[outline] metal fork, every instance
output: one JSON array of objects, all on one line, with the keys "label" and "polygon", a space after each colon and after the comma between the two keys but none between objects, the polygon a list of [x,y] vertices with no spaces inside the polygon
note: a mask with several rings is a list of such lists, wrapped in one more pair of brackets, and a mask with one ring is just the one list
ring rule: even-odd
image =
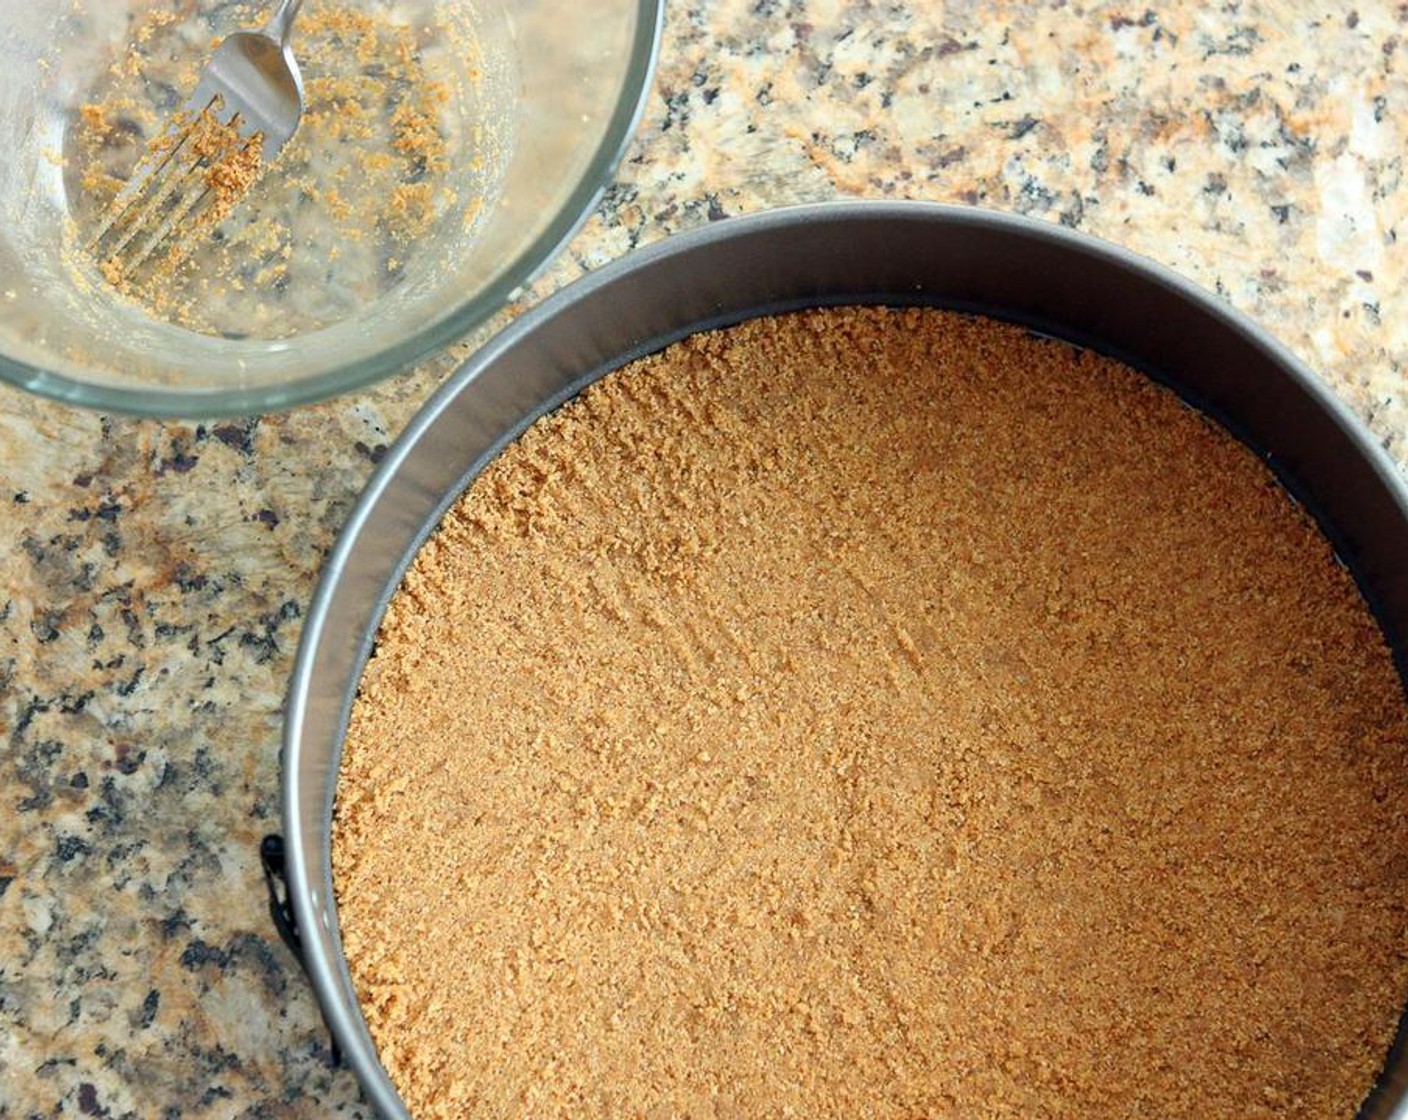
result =
[{"label": "metal fork", "polygon": [[133,174],[112,201],[89,247],[109,275],[130,275],[180,230],[202,227],[192,221],[215,190],[218,170],[195,136],[203,121],[234,130],[246,151],[261,143],[260,166],[267,166],[295,133],[304,109],[304,92],[301,74],[290,44],[294,21],[304,0],[281,0],[263,29],[233,33],[222,41],[202,73],[192,96],[165,132],[151,142]]}]

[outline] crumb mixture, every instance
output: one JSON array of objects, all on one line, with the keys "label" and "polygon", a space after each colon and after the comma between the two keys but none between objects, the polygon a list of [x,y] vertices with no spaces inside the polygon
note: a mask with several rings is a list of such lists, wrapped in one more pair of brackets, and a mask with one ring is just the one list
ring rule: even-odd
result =
[{"label": "crumb mixture", "polygon": [[468,238],[498,172],[503,143],[493,114],[483,111],[482,58],[466,7],[423,1],[367,4],[352,0],[309,0],[295,27],[294,48],[304,80],[305,104],[299,128],[265,173],[219,158],[206,163],[224,186],[171,243],[177,249],[128,267],[132,253],[110,254],[103,243],[94,261],[92,240],[144,153],[161,152],[180,131],[180,109],[220,40],[233,31],[259,27],[268,17],[267,5],[199,0],[179,15],[162,3],[136,9],[124,50],[98,79],[68,129],[63,156],[66,187],[73,212],[73,269],[91,269],[154,316],[211,335],[286,337],[343,320],[402,284],[413,261],[429,267],[436,254]]},{"label": "crumb mixture", "polygon": [[134,196],[131,191],[113,196],[107,211],[113,219],[109,232],[92,244],[102,276],[116,289],[139,300],[145,295],[156,307],[189,254],[199,248],[246,197],[262,172],[262,137],[242,135],[237,123],[220,120],[220,99],[198,114],[182,113],[175,118],[172,129],[155,137],[144,154],[148,187]]},{"label": "crumb mixture", "polygon": [[1408,990],[1408,711],[1389,653],[1355,586],[1315,527],[1252,455],[1173,396],[1115,362],[1007,326],[941,312],[846,309],[778,317],[692,338],[610,376],[527,433],[482,473],[422,550],[390,607],[351,718],[333,825],[335,884],[348,960],[380,1056],[417,1120],[454,1117],[1010,1117],[1351,1118],[1376,1078]]}]

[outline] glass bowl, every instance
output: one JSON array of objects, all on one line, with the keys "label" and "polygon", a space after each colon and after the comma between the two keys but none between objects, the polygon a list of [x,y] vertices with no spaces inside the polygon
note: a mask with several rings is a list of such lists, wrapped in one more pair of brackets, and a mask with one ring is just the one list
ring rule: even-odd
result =
[{"label": "glass bowl", "polygon": [[14,5],[0,26],[0,217],[0,378],[34,393],[105,410],[193,418],[271,411],[345,392],[406,368],[480,325],[553,256],[594,206],[632,132],[653,72],[664,0],[307,0],[293,36],[308,95],[299,133],[233,214],[196,238],[165,302],[120,290],[105,280],[90,240],[119,181],[179,111],[216,42],[233,31],[261,26],[273,4],[248,0],[61,0],[53,4]]}]

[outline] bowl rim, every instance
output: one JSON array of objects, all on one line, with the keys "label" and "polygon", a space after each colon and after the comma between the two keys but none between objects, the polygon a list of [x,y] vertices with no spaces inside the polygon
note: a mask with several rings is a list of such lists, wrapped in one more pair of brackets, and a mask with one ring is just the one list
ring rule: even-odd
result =
[{"label": "bowl rim", "polygon": [[[329,858],[318,865],[310,858],[303,814],[307,779],[300,766],[317,654],[329,624],[338,587],[374,511],[445,410],[489,368],[571,307],[631,277],[718,241],[759,239],[810,223],[860,224],[898,219],[960,227],[985,227],[1058,249],[1074,257],[1087,257],[1147,280],[1204,313],[1260,351],[1308,394],[1326,419],[1346,435],[1356,453],[1384,486],[1404,522],[1408,522],[1408,478],[1354,410],[1304,361],[1250,315],[1162,263],[1112,241],[1060,225],[990,208],[915,200],[853,198],[779,206],[676,233],[630,253],[560,289],[508,325],[465,360],[419,408],[367,482],[325,559],[307,611],[286,694],[280,756],[280,822],[283,830],[288,905],[301,936],[300,958],[326,1025],[378,1115],[405,1118],[410,1115],[383,1064],[355,994],[345,1007],[341,968],[345,958]],[[1390,1120],[1408,1120],[1408,1094],[1388,1104]],[[357,660],[357,685],[366,666],[364,657]],[[334,773],[329,790],[329,806],[339,780]],[[630,352],[634,356],[653,351],[653,344]]]},{"label": "bowl rim", "polygon": [[55,372],[0,353],[0,382],[39,396],[74,406],[148,418],[200,420],[247,416],[282,411],[345,394],[401,372],[457,342],[509,304],[518,292],[556,259],[599,204],[638,127],[653,84],[663,32],[665,0],[636,0],[636,24],[621,89],[600,141],[587,168],[549,224],[482,291],[429,326],[358,361],[298,381],[254,388],[222,389],[136,388],[100,385]]}]

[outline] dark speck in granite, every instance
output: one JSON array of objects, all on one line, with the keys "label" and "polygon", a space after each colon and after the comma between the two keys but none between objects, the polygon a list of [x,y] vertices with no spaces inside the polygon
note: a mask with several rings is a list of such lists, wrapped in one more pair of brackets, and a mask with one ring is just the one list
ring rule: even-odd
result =
[{"label": "dark speck in granite", "polygon": [[140,1012],[132,1022],[132,1028],[139,1030],[144,1030],[150,1027],[154,1021],[160,1005],[160,992],[156,989],[151,989],[144,1000]]}]

